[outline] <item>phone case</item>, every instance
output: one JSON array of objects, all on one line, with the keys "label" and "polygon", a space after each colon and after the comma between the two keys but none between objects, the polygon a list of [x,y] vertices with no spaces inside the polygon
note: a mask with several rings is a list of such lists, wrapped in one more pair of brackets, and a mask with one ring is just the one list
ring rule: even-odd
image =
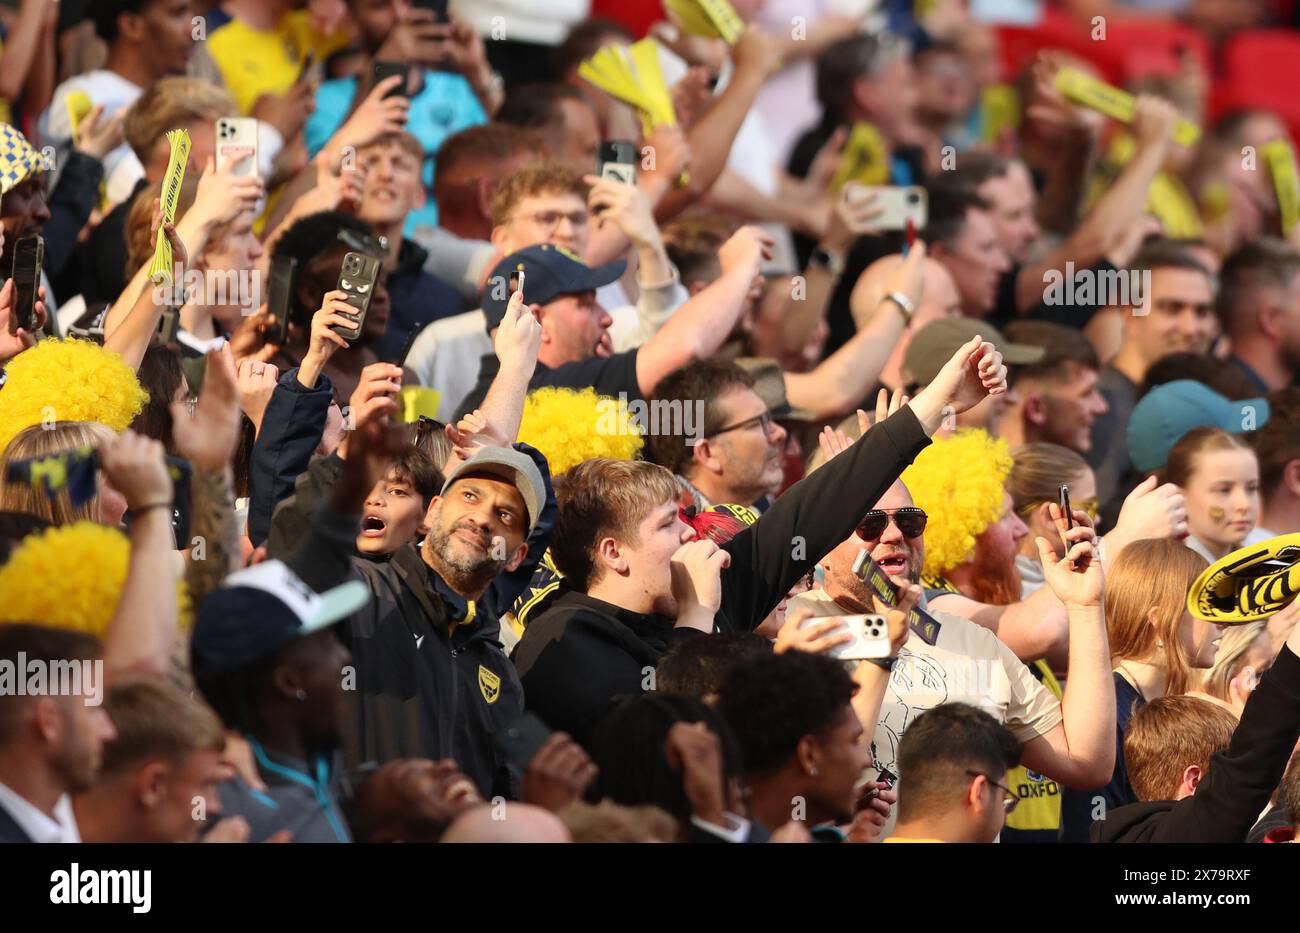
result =
[{"label": "phone case", "polygon": [[376,61],[373,66],[373,86],[392,76],[399,76],[404,80],[396,88],[388,92],[384,97],[407,96],[409,81],[409,66],[403,63],[383,61]]},{"label": "phone case", "polygon": [[[862,614],[839,617],[839,621],[848,626],[853,636],[853,640],[826,650],[826,655],[842,660],[857,660],[877,658],[887,658],[891,656],[891,649],[886,623],[884,617],[876,614]],[[812,617],[804,622],[800,628],[823,621],[825,617]]]},{"label": "phone case", "polygon": [[272,263],[269,276],[267,307],[270,319],[265,335],[268,342],[275,343],[282,342],[286,333],[289,309],[297,266],[296,258],[288,256],[277,256]]},{"label": "phone case", "polygon": [[354,341],[359,337],[373,294],[374,287],[378,277],[380,262],[378,258],[355,252],[350,252],[345,255],[339,278],[338,289],[347,293],[347,301],[357,312],[345,316],[356,323],[352,329],[345,329],[337,326],[333,329],[347,340]]},{"label": "phone case", "polygon": [[259,177],[258,156],[258,127],[256,118],[240,118],[219,118],[216,123],[216,149],[215,158],[217,171],[224,171],[227,165],[233,165],[234,175]]},{"label": "phone case", "polygon": [[598,161],[597,174],[603,178],[610,178],[628,184],[636,184],[636,148],[632,142],[620,140],[601,142],[598,151]]},{"label": "phone case", "polygon": [[882,212],[873,223],[880,230],[905,230],[910,219],[918,233],[926,226],[928,215],[928,200],[926,190],[920,186],[873,186],[866,189],[877,193],[876,204]]},{"label": "phone case", "polygon": [[11,273],[14,283],[13,312],[11,316],[11,327],[24,329],[30,332],[35,328],[35,305],[37,298],[43,261],[44,244],[41,235],[20,238],[15,245],[13,264]]}]

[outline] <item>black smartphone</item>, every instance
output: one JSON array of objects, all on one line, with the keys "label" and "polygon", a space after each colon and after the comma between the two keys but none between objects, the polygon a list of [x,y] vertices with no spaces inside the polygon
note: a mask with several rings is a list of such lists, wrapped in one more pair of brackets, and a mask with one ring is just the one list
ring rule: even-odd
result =
[{"label": "black smartphone", "polygon": [[525,712],[507,728],[497,735],[497,742],[506,759],[520,774],[524,773],[537,753],[550,737],[551,731],[535,713]]},{"label": "black smartphone", "polygon": [[303,63],[298,76],[299,83],[310,75],[316,63],[316,53],[312,50],[308,50],[304,56]]},{"label": "black smartphone", "polygon": [[1062,484],[1059,488],[1059,507],[1067,521],[1067,530],[1074,528],[1068,485]]},{"label": "black smartphone", "polygon": [[392,76],[399,76],[402,80],[397,86],[385,94],[385,99],[394,96],[408,97],[409,71],[409,66],[404,63],[387,61],[375,61],[372,67],[372,87]]},{"label": "black smartphone", "polygon": [[267,308],[270,320],[265,332],[265,338],[268,343],[282,343],[286,338],[290,306],[295,282],[298,262],[295,257],[284,255],[277,255],[272,262],[269,275]]},{"label": "black smartphone", "polygon": [[360,335],[380,271],[380,259],[357,252],[348,252],[344,257],[337,288],[347,294],[347,303],[355,309],[355,313],[344,315],[354,322],[353,328],[344,328],[336,326],[333,329],[348,341],[355,341]]},{"label": "black smartphone", "polygon": [[160,315],[156,341],[159,346],[165,346],[176,342],[179,325],[179,314],[177,309],[173,307],[165,307]]},{"label": "black smartphone", "polygon": [[627,140],[611,140],[601,142],[598,149],[597,174],[603,178],[610,178],[628,184],[636,184],[636,159],[637,151],[634,143]]},{"label": "black smartphone", "polygon": [[30,333],[35,330],[35,304],[37,300],[44,250],[43,236],[33,235],[20,238],[15,245],[11,276],[14,282],[14,291],[10,327],[11,334],[20,328]]},{"label": "black smartphone", "polygon": [[433,10],[435,17],[435,21],[439,23],[447,23],[449,20],[449,0],[412,0],[412,6],[416,8]]}]

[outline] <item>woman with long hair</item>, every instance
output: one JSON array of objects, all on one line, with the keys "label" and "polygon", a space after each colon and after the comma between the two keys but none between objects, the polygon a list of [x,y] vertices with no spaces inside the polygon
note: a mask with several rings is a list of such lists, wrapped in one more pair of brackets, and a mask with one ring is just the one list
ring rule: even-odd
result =
[{"label": "woman with long hair", "polygon": [[1104,603],[1117,704],[1116,764],[1110,783],[1096,790],[1066,790],[1063,799],[1063,833],[1065,841],[1088,841],[1090,823],[1105,818],[1109,810],[1137,801],[1127,776],[1123,754],[1123,742],[1129,720],[1137,708],[1158,697],[1183,694],[1194,688],[1193,671],[1212,667],[1222,627],[1194,618],[1187,609],[1187,594],[1192,584],[1208,565],[1204,558],[1179,541],[1171,539],[1145,539],[1129,544],[1109,566]]}]

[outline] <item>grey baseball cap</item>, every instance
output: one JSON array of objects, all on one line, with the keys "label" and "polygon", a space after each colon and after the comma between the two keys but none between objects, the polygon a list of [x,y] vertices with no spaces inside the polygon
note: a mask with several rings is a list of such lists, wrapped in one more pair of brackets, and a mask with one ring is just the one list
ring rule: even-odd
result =
[{"label": "grey baseball cap", "polygon": [[540,519],[540,514],[546,501],[546,488],[536,464],[531,457],[513,448],[497,447],[487,447],[481,449],[458,467],[448,476],[441,491],[444,496],[452,484],[462,478],[474,475],[489,475],[509,483],[517,489],[523,499],[528,512],[528,532],[532,532]]},{"label": "grey baseball cap", "polygon": [[928,385],[959,348],[978,335],[991,342],[1002,355],[1007,366],[1037,363],[1045,356],[1046,348],[1011,342],[998,330],[986,321],[963,316],[950,316],[929,322],[913,335],[904,356],[902,367],[906,380],[920,386]]}]

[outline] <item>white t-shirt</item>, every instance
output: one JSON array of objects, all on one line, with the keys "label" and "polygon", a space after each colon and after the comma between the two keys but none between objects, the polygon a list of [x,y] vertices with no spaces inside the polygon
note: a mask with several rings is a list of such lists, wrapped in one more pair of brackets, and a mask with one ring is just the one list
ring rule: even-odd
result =
[{"label": "white t-shirt", "polygon": [[[93,105],[102,105],[104,119],[131,105],[144,90],[114,72],[101,69],[70,77],[55,89],[51,103],[39,120],[39,129],[42,140],[61,149],[70,146],[72,132],[65,98],[73,91],[85,92]],[[128,197],[136,181],[144,175],[143,168],[129,145],[123,142],[104,157],[103,163],[110,201],[119,202]]]},{"label": "white t-shirt", "polygon": [[[899,776],[898,746],[908,727],[920,714],[944,703],[963,702],[983,710],[1008,728],[1019,741],[1024,742],[1048,733],[1063,721],[1060,702],[990,630],[957,615],[929,609],[942,628],[933,647],[912,632],[899,653],[899,659],[891,675],[873,737],[872,748],[877,768]],[[822,590],[812,590],[790,601],[787,612],[806,607],[816,616],[850,615]],[[892,812],[884,836],[892,832],[895,818]]]},{"label": "white t-shirt", "polygon": [[[1214,556],[1206,546],[1193,535],[1189,535],[1185,540],[1186,545],[1191,549],[1203,557],[1211,564],[1216,563],[1220,558]],[[1247,547],[1268,540],[1276,535],[1268,530],[1256,527],[1248,534],[1239,547]]]}]

